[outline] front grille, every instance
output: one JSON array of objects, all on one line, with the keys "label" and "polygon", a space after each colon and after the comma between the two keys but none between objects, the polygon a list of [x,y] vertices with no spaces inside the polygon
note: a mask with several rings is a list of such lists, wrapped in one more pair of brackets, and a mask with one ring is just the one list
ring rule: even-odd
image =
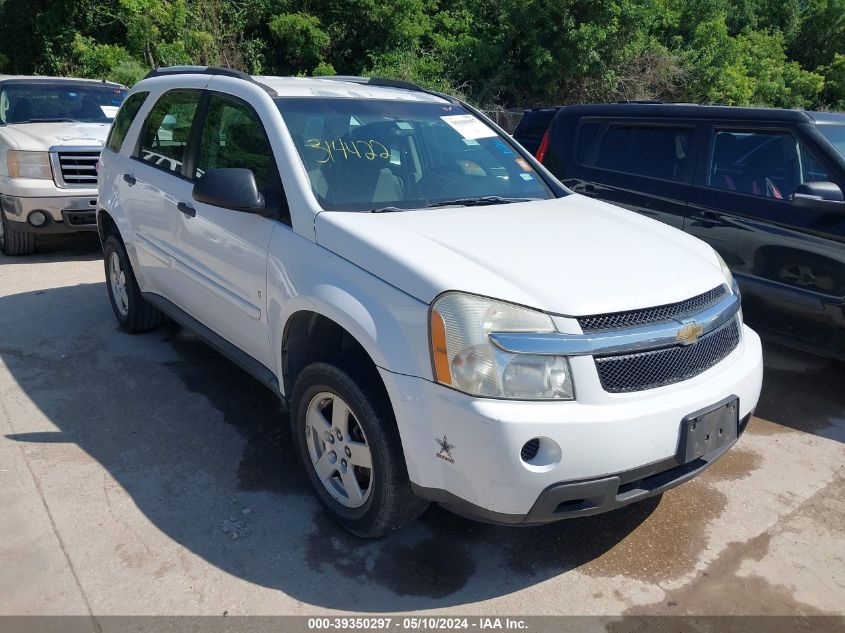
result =
[{"label": "front grille", "polygon": [[709,291],[684,301],[645,309],[582,317],[578,318],[579,323],[584,333],[629,328],[682,319],[693,315],[714,305],[726,295],[727,291],[725,286],[719,286]]},{"label": "front grille", "polygon": [[594,357],[602,387],[609,393],[621,393],[645,390],[680,382],[694,377],[712,367],[725,358],[737,347],[739,340],[739,329],[736,318],[701,338],[694,344],[623,355]]},{"label": "front grille", "polygon": [[100,155],[100,151],[70,151],[68,152],[58,152],[58,159],[59,165],[61,172],[61,180],[65,185],[89,186],[96,189],[97,183],[97,173],[96,166]]}]

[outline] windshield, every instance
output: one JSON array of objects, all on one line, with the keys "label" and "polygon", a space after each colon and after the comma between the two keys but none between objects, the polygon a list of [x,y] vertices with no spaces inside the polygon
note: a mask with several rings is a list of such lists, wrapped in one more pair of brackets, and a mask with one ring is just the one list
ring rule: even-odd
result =
[{"label": "windshield", "polygon": [[845,125],[820,125],[816,127],[822,135],[828,140],[843,157],[845,157]]},{"label": "windshield", "polygon": [[0,122],[4,124],[61,121],[73,121],[95,123],[111,123],[128,92],[126,88],[110,85],[101,85],[63,81],[54,83],[46,82],[4,82],[0,87]]},{"label": "windshield", "polygon": [[323,209],[353,211],[394,210],[428,207],[451,202],[455,204],[494,203],[531,199],[545,199],[554,197],[540,177],[509,142],[459,105],[385,100],[330,98],[283,98],[276,101],[307,171],[313,191]]}]

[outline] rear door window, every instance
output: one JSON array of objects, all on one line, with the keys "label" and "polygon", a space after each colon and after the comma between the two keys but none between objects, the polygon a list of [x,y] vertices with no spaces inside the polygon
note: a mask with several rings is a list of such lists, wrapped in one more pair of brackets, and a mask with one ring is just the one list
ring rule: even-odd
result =
[{"label": "rear door window", "polygon": [[688,179],[688,168],[691,164],[690,150],[694,132],[694,127],[656,126],[635,125],[612,123],[598,141],[597,147],[586,153],[587,166],[629,174],[678,182],[682,182]]},{"label": "rear door window", "polygon": [[823,181],[829,180],[826,170],[810,151],[789,132],[741,130],[716,130],[712,140],[707,185],[714,188],[768,198],[784,200],[790,199],[799,185],[806,182]]},{"label": "rear door window", "polygon": [[181,175],[191,129],[201,93],[195,90],[174,90],[164,94],[153,107],[148,115],[143,128],[138,148],[135,157],[160,169]]}]

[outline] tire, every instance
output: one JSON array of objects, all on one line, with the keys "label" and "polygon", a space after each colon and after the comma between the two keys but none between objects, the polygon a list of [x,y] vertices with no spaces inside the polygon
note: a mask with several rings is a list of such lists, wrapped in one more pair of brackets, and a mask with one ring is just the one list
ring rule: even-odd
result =
[{"label": "tire", "polygon": [[160,311],[142,297],[124,245],[116,236],[110,235],[103,244],[106,285],[113,310],[121,328],[128,333],[142,333],[158,328],[163,322],[164,316]]},{"label": "tire", "polygon": [[29,255],[35,253],[35,233],[28,231],[22,231],[14,226],[21,223],[15,222],[11,222],[6,219],[4,212],[0,208],[0,249],[5,255],[10,256]]},{"label": "tire", "polygon": [[[291,416],[293,437],[309,478],[322,505],[337,522],[352,533],[365,538],[380,537],[417,518],[428,507],[428,502],[416,496],[411,489],[395,419],[381,388],[366,370],[350,372],[348,363],[332,364],[318,362],[307,366],[301,373],[293,389]],[[344,415],[335,415],[338,402],[347,405],[350,416],[346,418],[346,430],[342,430]],[[362,496],[347,493],[350,475]],[[351,463],[365,464],[363,445],[370,457],[371,468]],[[318,463],[324,464],[323,476],[318,475]],[[338,456],[331,462],[332,451]],[[322,450],[322,459],[315,460]],[[338,427],[344,437],[337,435]],[[323,418],[314,417],[317,411]]]}]

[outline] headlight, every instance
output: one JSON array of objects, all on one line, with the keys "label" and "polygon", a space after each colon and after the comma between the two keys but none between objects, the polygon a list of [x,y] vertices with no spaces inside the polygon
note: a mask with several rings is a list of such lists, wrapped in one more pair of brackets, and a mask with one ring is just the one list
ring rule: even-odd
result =
[{"label": "headlight", "polygon": [[550,317],[544,313],[496,300],[455,292],[442,294],[434,303],[431,310],[431,345],[434,373],[437,381],[471,395],[498,398],[532,400],[572,400],[574,395],[569,365],[566,357],[508,353],[494,346],[488,338],[491,332],[554,332],[555,328]]},{"label": "headlight", "polygon": [[722,257],[714,250],[720,264],[726,282],[731,292],[734,292],[734,286],[735,284],[733,276],[728,266]]},{"label": "headlight", "polygon": [[7,155],[8,174],[12,178],[39,179],[52,180],[53,177],[48,152],[21,151],[17,150],[8,150]]}]

